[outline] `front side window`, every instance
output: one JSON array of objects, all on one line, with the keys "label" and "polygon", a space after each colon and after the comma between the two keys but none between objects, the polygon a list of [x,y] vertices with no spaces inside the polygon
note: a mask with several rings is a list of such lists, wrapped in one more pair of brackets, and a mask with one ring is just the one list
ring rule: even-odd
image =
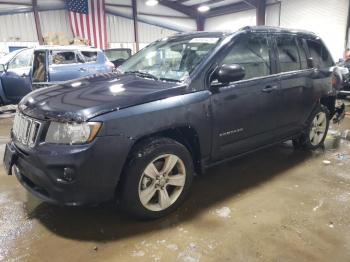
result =
[{"label": "front side window", "polygon": [[11,60],[8,66],[8,69],[13,69],[29,67],[31,66],[33,51],[32,49],[28,49],[20,52]]},{"label": "front side window", "polygon": [[224,59],[223,58],[222,64],[238,64],[242,66],[245,70],[245,75],[243,79],[248,79],[258,77],[266,76],[270,74],[270,64],[269,51],[267,42],[267,38],[263,35],[256,34],[254,35],[244,36],[236,40],[232,48]]},{"label": "front side window", "polygon": [[217,37],[193,37],[189,38],[173,39],[155,42],[142,50],[133,56],[119,67],[118,70],[122,73],[141,73],[151,75],[155,78],[172,81],[181,81],[187,78],[204,59],[217,44],[221,40]]},{"label": "front side window", "polygon": [[317,68],[325,68],[333,66],[334,64],[332,60],[331,56],[327,50],[324,46],[320,41],[311,40],[307,40],[307,44],[310,52],[311,57],[313,58],[314,66]]},{"label": "front side window", "polygon": [[276,40],[277,44],[278,55],[280,67],[280,71],[282,72],[286,72],[291,71],[300,70],[300,61],[297,44],[296,45],[296,40],[294,36],[286,35],[279,35]]},{"label": "front side window", "polygon": [[77,63],[77,60],[75,52],[71,51],[53,51],[52,54],[52,59],[51,64],[57,65],[64,64],[70,64]]}]

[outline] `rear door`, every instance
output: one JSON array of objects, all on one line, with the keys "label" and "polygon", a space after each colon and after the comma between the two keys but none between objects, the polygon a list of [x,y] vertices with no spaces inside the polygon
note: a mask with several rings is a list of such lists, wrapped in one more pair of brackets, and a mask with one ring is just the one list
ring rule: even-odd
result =
[{"label": "rear door", "polygon": [[283,107],[280,113],[279,122],[279,135],[284,136],[292,135],[301,128],[307,111],[310,103],[309,101],[312,90],[312,86],[309,80],[310,74],[312,74],[312,70],[308,69],[306,60],[307,60],[306,54],[301,42],[298,39],[296,35],[290,34],[274,34],[276,55],[278,58],[278,71],[280,72],[281,90],[281,99]]},{"label": "rear door", "polygon": [[253,33],[242,35],[235,39],[232,47],[223,59],[220,64],[238,64],[245,68],[245,76],[243,80],[222,85],[214,81],[211,85],[212,94],[212,106],[214,123],[213,142],[213,154],[214,158],[220,159],[245,152],[270,142],[274,140],[274,132],[277,126],[280,107],[279,90],[279,82],[278,75],[273,74],[273,55],[270,51],[268,43],[268,35],[263,33]]},{"label": "rear door", "polygon": [[89,69],[86,67],[85,62],[77,53],[76,51],[72,50],[54,50],[50,51],[50,55],[49,76],[50,82],[66,81],[83,77],[89,74]]},{"label": "rear door", "polygon": [[79,53],[85,63],[84,62],[84,67],[86,70],[86,75],[99,73],[103,73],[107,72],[105,62],[105,58],[102,52],[92,51],[80,51]]},{"label": "rear door", "polygon": [[30,92],[31,92],[32,88],[31,87],[30,72],[32,61],[33,53],[33,49],[26,49],[21,51],[9,62],[7,67],[7,71],[2,74],[1,78],[3,89],[7,99],[15,103],[19,101],[23,97]]}]

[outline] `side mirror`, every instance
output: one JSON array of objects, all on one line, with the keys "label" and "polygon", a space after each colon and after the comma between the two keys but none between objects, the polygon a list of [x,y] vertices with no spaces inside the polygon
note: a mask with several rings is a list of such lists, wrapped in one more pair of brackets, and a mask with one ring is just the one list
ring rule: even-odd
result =
[{"label": "side mirror", "polygon": [[307,64],[308,68],[314,68],[314,62],[312,57],[308,57],[310,58],[307,58]]},{"label": "side mirror", "polygon": [[238,81],[243,79],[245,75],[245,69],[241,65],[235,64],[223,64],[217,71],[215,75],[215,77],[219,82],[224,83],[229,83],[234,81]]}]

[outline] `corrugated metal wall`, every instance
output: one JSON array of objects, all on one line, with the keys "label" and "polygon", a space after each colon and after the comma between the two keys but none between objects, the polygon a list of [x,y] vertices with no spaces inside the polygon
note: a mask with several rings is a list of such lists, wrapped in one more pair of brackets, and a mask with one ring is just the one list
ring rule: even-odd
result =
[{"label": "corrugated metal wall", "polygon": [[133,20],[121,17],[108,14],[106,15],[107,31],[107,42],[110,43],[129,43],[134,42]]},{"label": "corrugated metal wall", "polygon": [[205,30],[212,31],[235,31],[245,26],[252,26],[256,24],[256,12],[253,8],[252,10],[249,10],[221,16],[210,18],[206,20],[205,25]]},{"label": "corrugated metal wall", "polygon": [[142,43],[150,43],[156,40],[178,33],[177,31],[171,30],[157,26],[152,25],[140,22],[139,25],[139,41]]},{"label": "corrugated metal wall", "polygon": [[[346,29],[349,0],[298,0],[281,0],[281,3],[276,3],[270,2],[266,10],[266,25],[276,26],[313,31],[322,38],[328,47],[335,61],[342,57],[344,50],[344,46],[346,42]],[[255,10],[241,12],[207,19],[205,26],[205,30],[223,30],[233,31],[247,25],[255,25]]]},{"label": "corrugated metal wall", "polygon": [[43,36],[44,36],[51,32],[56,33],[63,33],[66,37],[71,38],[73,37],[69,24],[69,20],[65,10],[57,10],[55,11],[45,11],[39,12],[40,19]]},{"label": "corrugated metal wall", "polygon": [[[207,19],[205,25],[205,30],[212,31],[234,31],[245,26],[252,26],[256,25],[256,12],[253,8],[252,10],[250,10],[239,12],[231,14],[220,16]],[[269,4],[266,6],[265,24],[269,26],[279,26],[280,20],[280,3],[275,3]]]},{"label": "corrugated metal wall", "polygon": [[5,42],[5,41],[18,42],[37,42],[37,35],[33,13],[20,13],[18,14],[0,16],[0,41]]},{"label": "corrugated metal wall", "polygon": [[346,35],[346,29],[349,1],[350,0],[307,0],[309,1],[301,0],[282,0],[281,5],[281,26],[284,27],[296,28],[309,30],[314,32],[323,39],[330,50],[335,60],[337,60],[343,55]]},{"label": "corrugated metal wall", "polygon": [[[107,40],[110,47],[118,48],[116,47],[131,48],[135,53],[136,49],[134,43],[134,33],[133,20],[126,18],[109,14],[106,15],[107,31]],[[161,38],[177,33],[178,32],[160,27],[140,22],[138,23],[139,29],[139,36],[140,48],[141,48],[150,43]]]},{"label": "corrugated metal wall", "polygon": [[[0,51],[8,52],[8,46],[34,46],[38,44],[37,35],[33,13],[20,13],[22,14],[4,15],[0,15]],[[134,39],[133,20],[128,18],[107,14],[106,17],[108,42],[110,47],[128,47],[135,51]],[[44,36],[51,32],[54,33],[62,33],[69,39],[73,37],[69,24],[69,20],[65,10],[56,10],[54,11],[43,11],[39,12],[43,36]],[[172,34],[177,33],[177,31],[166,29],[161,27],[139,22],[139,35],[140,47],[143,47],[149,43]]]}]

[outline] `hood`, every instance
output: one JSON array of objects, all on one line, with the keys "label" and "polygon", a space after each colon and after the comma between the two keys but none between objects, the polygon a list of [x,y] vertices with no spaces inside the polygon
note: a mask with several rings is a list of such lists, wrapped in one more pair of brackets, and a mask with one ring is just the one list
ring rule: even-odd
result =
[{"label": "hood", "polygon": [[19,105],[19,110],[23,113],[32,117],[43,120],[47,119],[64,122],[69,121],[82,122],[99,115],[128,107],[153,101],[173,96],[184,94],[186,87],[184,84],[160,81],[151,79],[142,78],[135,75],[119,75],[116,73],[110,73],[106,74],[101,74],[85,78],[72,81],[46,88],[39,89],[29,94],[23,98]]}]

